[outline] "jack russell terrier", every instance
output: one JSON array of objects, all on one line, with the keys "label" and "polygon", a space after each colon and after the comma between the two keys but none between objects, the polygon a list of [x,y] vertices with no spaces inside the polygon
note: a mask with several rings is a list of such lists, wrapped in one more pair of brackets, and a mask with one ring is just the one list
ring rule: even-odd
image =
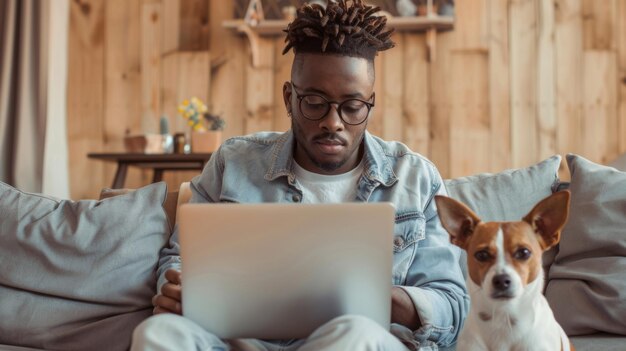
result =
[{"label": "jack russell terrier", "polygon": [[467,252],[468,279],[467,284],[471,301],[470,313],[461,332],[457,345],[458,350],[487,350],[491,351],[510,350],[520,351],[555,350],[574,350],[563,330],[556,320],[543,294],[544,276],[542,265],[542,253],[559,242],[561,230],[567,221],[570,195],[568,191],[558,191],[540,202],[519,222],[481,222],[480,218],[462,203],[445,196],[436,196],[435,200],[442,225],[450,235],[451,242]]}]

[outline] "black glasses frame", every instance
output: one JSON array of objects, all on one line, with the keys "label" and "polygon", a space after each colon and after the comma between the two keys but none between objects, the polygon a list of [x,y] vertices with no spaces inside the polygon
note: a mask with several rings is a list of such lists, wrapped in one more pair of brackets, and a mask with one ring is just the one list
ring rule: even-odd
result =
[{"label": "black glasses frame", "polygon": [[[369,117],[371,110],[375,105],[375,92],[373,92],[371,96],[368,100],[374,100],[371,102],[356,98],[347,99],[341,102],[335,101],[331,101],[327,99],[322,95],[309,93],[309,94],[299,94],[294,83],[290,82],[298,100],[298,108],[300,113],[305,119],[313,121],[318,121],[323,119],[327,116],[330,111],[332,104],[337,104],[336,110],[340,118],[345,124],[352,125],[359,125],[365,122]],[[351,123],[345,120],[342,114],[342,106],[346,103],[355,100],[364,103],[368,110],[365,118],[361,121],[357,123]],[[304,97],[314,96],[322,99],[327,102],[328,106],[325,112],[318,118],[312,118],[306,115],[302,110],[301,104]]]}]

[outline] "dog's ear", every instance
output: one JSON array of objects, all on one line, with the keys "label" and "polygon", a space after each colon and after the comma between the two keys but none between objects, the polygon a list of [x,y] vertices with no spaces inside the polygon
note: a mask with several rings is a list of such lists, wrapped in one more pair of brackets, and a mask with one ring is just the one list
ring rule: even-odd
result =
[{"label": "dog's ear", "polygon": [[560,233],[568,218],[570,195],[569,191],[558,191],[538,203],[522,220],[530,224],[535,232],[538,236],[541,246],[545,250],[557,244],[560,239]]},{"label": "dog's ear", "polygon": [[480,218],[470,210],[467,206],[456,200],[445,196],[437,195],[435,199],[440,220],[443,226],[449,234],[452,243],[466,250],[467,240],[475,230],[477,224],[480,223]]}]

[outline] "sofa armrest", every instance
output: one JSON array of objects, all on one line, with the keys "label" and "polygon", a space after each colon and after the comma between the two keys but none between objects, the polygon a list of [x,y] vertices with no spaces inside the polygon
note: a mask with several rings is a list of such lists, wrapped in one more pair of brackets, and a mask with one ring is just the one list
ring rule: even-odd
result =
[{"label": "sofa armrest", "polygon": [[[170,226],[170,230],[172,230],[176,222],[176,215],[177,209],[179,205],[179,194],[180,190],[168,192],[164,203],[163,204],[163,208],[166,213]],[[112,197],[129,193],[130,192],[135,191],[135,189],[115,189],[105,188],[101,190],[99,200],[103,200]],[[191,192],[189,188],[189,195],[190,196]],[[183,186],[181,183],[181,190]],[[188,188],[188,182],[187,185]]]},{"label": "sofa armrest", "polygon": [[[183,204],[189,202],[192,194],[190,186],[190,182],[182,182],[178,190],[170,192],[169,191],[163,206],[169,220],[171,229],[172,229],[177,222],[177,212],[179,207]],[[100,200],[128,193],[129,192],[134,191],[134,189],[112,189],[106,188],[101,190],[100,196]]]},{"label": "sofa armrest", "polygon": [[176,208],[176,212],[181,205],[189,202],[191,198],[192,194],[190,186],[190,182],[182,182],[178,191],[178,195]]}]

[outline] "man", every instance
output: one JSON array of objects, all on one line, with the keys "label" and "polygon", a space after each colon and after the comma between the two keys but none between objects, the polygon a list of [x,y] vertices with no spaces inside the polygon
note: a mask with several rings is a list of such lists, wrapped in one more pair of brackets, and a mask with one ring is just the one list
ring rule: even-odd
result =
[{"label": "man", "polygon": [[283,85],[284,102],[291,121],[291,130],[285,133],[263,133],[230,139],[214,154],[201,175],[192,180],[192,202],[281,202],[308,203],[360,201],[365,202],[391,201],[396,207],[394,250],[391,332],[362,317],[344,316],[333,320],[322,326],[307,339],[286,341],[240,340],[223,341],[181,316],[180,259],[178,255],[177,232],[173,234],[170,248],[164,250],[159,267],[159,295],[154,297],[155,313],[169,312],[148,319],[135,330],[133,345],[134,349],[196,349],[225,350],[229,348],[251,350],[383,350],[434,349],[454,343],[468,309],[468,300],[463,277],[458,264],[459,251],[452,246],[437,217],[434,196],[445,192],[441,177],[432,163],[400,143],[386,142],[369,134],[365,129],[375,103],[374,82],[374,58],[377,52],[393,47],[389,31],[384,31],[386,19],[372,15],[378,10],[357,0],[330,2],[326,9],[316,5],[305,5],[299,11],[296,19],[288,26],[286,52],[291,48],[295,52],[290,81]]}]

